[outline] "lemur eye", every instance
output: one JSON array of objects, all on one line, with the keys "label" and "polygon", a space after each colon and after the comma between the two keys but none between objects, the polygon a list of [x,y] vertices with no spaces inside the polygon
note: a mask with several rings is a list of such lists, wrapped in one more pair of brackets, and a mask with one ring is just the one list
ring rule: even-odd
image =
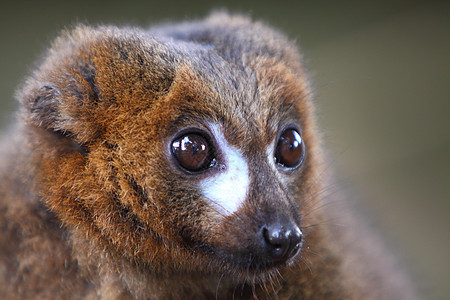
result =
[{"label": "lemur eye", "polygon": [[212,147],[206,138],[200,134],[196,133],[188,133],[173,141],[171,147],[172,153],[175,158],[182,168],[190,172],[198,172],[206,169],[211,166],[213,162],[212,152]]},{"label": "lemur eye", "polygon": [[303,161],[304,157],[305,151],[304,143],[299,133],[294,129],[286,129],[281,135],[278,141],[276,148],[275,155],[275,159],[276,163],[284,167],[289,168],[295,168],[301,165]]}]

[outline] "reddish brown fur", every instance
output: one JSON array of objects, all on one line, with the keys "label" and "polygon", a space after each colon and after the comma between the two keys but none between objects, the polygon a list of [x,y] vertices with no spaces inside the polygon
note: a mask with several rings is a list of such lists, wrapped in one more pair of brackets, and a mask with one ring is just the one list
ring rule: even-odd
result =
[{"label": "reddish brown fur", "polygon": [[[308,83],[297,49],[280,34],[259,23],[252,23],[246,18],[216,14],[204,21],[158,28],[148,32],[136,29],[94,28],[80,26],[60,37],[54,44],[40,68],[29,78],[19,96],[22,106],[13,149],[4,149],[1,174],[0,239],[0,291],[9,298],[178,299],[243,299],[255,297],[262,299],[395,299],[412,297],[409,289],[375,239],[361,239],[351,227],[359,223],[350,220],[342,230],[333,226],[317,226],[340,217],[335,208],[328,208],[322,192],[327,184]],[[290,179],[289,192],[300,210],[294,212],[283,202],[264,195],[282,193],[268,181],[253,182],[254,187],[240,212],[223,218],[199,194],[194,179],[173,166],[166,147],[178,130],[191,126],[203,128],[205,120],[222,124],[228,142],[241,149],[255,166],[253,172],[266,172],[258,163],[265,154],[264,146],[273,143],[280,126],[289,121],[299,123],[307,149],[306,165]],[[226,259],[229,252],[252,245],[246,235],[256,226],[255,207],[263,211],[279,210],[302,216],[305,245],[294,263],[272,270],[246,270]],[[213,254],[196,246],[199,241],[220,252]],[[204,50],[202,43],[216,45],[215,50]],[[229,46],[220,42],[229,40]],[[216,64],[212,69],[206,63]],[[358,245],[352,242],[358,236]]]}]

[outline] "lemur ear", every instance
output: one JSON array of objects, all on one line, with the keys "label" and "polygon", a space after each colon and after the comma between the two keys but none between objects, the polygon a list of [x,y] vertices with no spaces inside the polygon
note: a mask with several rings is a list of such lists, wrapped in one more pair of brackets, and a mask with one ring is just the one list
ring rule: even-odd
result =
[{"label": "lemur ear", "polygon": [[160,95],[168,91],[175,75],[176,58],[165,45],[146,36],[141,39],[135,32],[133,40],[124,38],[125,34],[117,28],[105,28],[93,29],[82,25],[56,40],[41,66],[28,80],[18,96],[22,104],[22,114],[29,125],[75,137],[77,141],[82,143],[96,139],[119,112],[113,110],[131,111],[144,104],[148,106]]},{"label": "lemur ear", "polygon": [[101,129],[96,123],[95,115],[92,115],[95,103],[99,101],[99,90],[95,78],[95,67],[87,62],[82,61],[74,62],[74,58],[64,61],[46,62],[52,64],[51,71],[45,63],[26,83],[24,88],[19,96],[22,103],[22,116],[26,118],[27,124],[46,130],[55,132],[70,137],[75,137],[80,141],[88,139],[97,134],[96,132]]},{"label": "lemur ear", "polygon": [[27,106],[27,110],[29,113],[29,120],[36,125],[43,128],[48,129],[57,129],[57,122],[60,118],[60,114],[58,110],[58,105],[61,100],[61,94],[58,89],[50,84],[45,84],[37,90],[30,101],[26,102]]}]

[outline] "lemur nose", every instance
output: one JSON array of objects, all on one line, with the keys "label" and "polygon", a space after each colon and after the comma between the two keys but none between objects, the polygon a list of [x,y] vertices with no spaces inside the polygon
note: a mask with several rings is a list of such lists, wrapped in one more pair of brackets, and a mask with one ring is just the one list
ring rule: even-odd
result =
[{"label": "lemur nose", "polygon": [[269,255],[275,263],[282,263],[286,261],[295,255],[298,251],[301,245],[302,238],[302,234],[298,226],[291,224],[288,225],[284,224],[276,223],[269,226],[262,226],[262,233],[265,244],[265,247],[268,251]]}]

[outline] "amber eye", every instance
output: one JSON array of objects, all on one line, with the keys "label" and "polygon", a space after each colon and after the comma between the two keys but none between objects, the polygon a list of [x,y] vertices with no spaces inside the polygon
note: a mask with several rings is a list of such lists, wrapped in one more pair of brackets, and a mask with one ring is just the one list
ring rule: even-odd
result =
[{"label": "amber eye", "polygon": [[212,156],[213,151],[211,146],[207,139],[200,134],[196,133],[188,133],[173,141],[171,147],[172,153],[175,158],[181,167],[190,172],[198,172],[206,169],[212,166],[214,159]]},{"label": "amber eye", "polygon": [[294,129],[286,129],[281,135],[278,141],[275,153],[275,159],[276,163],[284,167],[289,168],[294,168],[300,166],[303,161],[304,157],[305,149],[303,141],[299,133]]}]

